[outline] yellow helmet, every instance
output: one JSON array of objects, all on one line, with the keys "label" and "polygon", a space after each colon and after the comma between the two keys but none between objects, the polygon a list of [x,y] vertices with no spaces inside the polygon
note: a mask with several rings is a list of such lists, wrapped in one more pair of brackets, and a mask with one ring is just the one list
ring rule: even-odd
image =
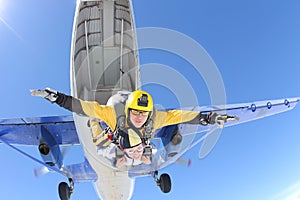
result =
[{"label": "yellow helmet", "polygon": [[153,101],[151,95],[147,92],[140,90],[136,90],[130,94],[126,102],[125,107],[125,112],[127,115],[128,109],[133,109],[143,111],[147,111],[152,112],[153,110]]}]

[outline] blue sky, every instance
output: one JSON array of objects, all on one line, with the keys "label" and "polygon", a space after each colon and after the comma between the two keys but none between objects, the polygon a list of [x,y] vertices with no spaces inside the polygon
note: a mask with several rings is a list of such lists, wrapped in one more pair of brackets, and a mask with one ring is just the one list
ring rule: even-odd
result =
[{"label": "blue sky", "polygon": [[[256,0],[245,2],[236,0],[222,1],[184,1],[170,0],[158,1],[133,0],[135,17],[137,27],[162,27],[178,31],[192,38],[204,47],[217,66],[223,78],[228,103],[238,103],[300,96],[299,76],[300,72],[300,20],[300,2],[295,0],[279,1],[260,1]],[[162,194],[150,177],[137,179],[133,199],[236,199],[257,199],[278,200],[299,199],[300,189],[300,133],[299,122],[300,110],[299,106],[289,112],[230,128],[224,130],[216,146],[205,159],[198,160],[199,145],[189,151],[184,157],[193,161],[192,167],[175,164],[163,170],[171,175],[174,187],[169,195]],[[75,0],[59,0],[45,1],[29,0],[23,1],[9,0],[0,0],[0,76],[1,106],[0,118],[32,117],[37,116],[65,115],[70,113],[41,99],[30,96],[29,89],[50,87],[69,94],[69,56],[73,18],[75,6]],[[1,199],[39,199],[43,196],[47,199],[58,199],[57,184],[66,178],[53,174],[48,174],[38,178],[34,177],[33,170],[38,164],[0,144],[1,168],[0,172],[1,182]],[[165,52],[142,51],[140,55],[141,64],[152,63],[161,63],[178,69],[187,62]],[[73,199],[97,199],[91,184],[83,183],[76,186]],[[210,103],[206,87],[202,80],[191,80],[199,96],[201,104],[205,105]],[[150,88],[156,102],[166,107],[173,107],[177,103],[164,98],[154,88]],[[37,148],[26,148],[30,153],[37,155]],[[66,159],[72,159],[72,151],[69,152]],[[74,151],[80,151],[75,146]]]}]

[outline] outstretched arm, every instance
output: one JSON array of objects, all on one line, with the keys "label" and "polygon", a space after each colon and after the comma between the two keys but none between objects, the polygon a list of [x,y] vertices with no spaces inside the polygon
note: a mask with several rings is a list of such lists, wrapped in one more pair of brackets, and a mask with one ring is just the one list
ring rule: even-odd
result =
[{"label": "outstretched arm", "polygon": [[72,112],[74,112],[78,114],[86,115],[82,108],[81,104],[79,99],[73,97],[59,92],[51,89],[49,88],[47,88],[43,90],[30,90],[32,96],[39,96],[44,98],[48,100],[53,103],[55,103],[64,108]]},{"label": "outstretched arm", "polygon": [[214,124],[216,123],[216,117],[218,116],[217,114],[212,112],[210,113],[202,113],[198,111],[178,110],[171,110],[167,111],[157,111],[155,116],[154,123],[154,127],[156,128],[160,128],[165,126],[183,123],[190,124],[199,124],[203,125]]},{"label": "outstretched arm", "polygon": [[30,90],[32,96],[39,96],[44,98],[48,100],[53,103],[55,103],[64,108],[67,109],[72,112],[83,115],[93,118],[97,118],[103,120],[110,128],[114,129],[116,125],[116,116],[114,108],[109,106],[104,105],[100,105],[98,102],[94,101],[83,101],[79,99],[73,97],[56,91],[48,88],[47,88],[43,90]]}]

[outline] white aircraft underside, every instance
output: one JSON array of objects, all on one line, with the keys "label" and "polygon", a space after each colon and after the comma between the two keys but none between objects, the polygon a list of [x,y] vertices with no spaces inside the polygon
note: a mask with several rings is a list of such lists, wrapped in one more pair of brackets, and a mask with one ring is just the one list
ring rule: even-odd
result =
[{"label": "white aircraft underside", "polygon": [[[131,6],[131,2],[126,0],[114,1],[107,1],[79,1],[77,5],[73,28],[73,35],[71,52],[71,94],[76,97],[84,100],[97,101],[101,104],[106,104],[107,100],[115,93],[120,90],[133,91],[139,87],[139,79],[138,60],[134,24]],[[92,135],[88,126],[87,127],[88,118],[79,116],[74,113],[74,119],[79,138],[84,150],[84,154],[93,168],[100,178],[94,184],[101,199],[117,200],[118,199],[128,199],[132,196],[134,184],[134,179],[128,177],[128,172],[116,170],[108,160],[98,155],[95,146],[92,141]]]}]

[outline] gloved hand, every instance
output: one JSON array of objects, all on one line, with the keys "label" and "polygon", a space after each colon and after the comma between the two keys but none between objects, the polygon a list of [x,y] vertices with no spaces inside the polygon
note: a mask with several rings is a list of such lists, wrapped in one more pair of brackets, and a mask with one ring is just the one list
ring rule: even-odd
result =
[{"label": "gloved hand", "polygon": [[211,114],[210,112],[209,119],[210,120],[208,120],[210,124],[216,124],[220,127],[218,128],[224,128],[224,123],[226,122],[227,116],[228,115],[220,115],[216,113],[212,112]]},{"label": "gloved hand", "polygon": [[240,118],[236,116],[231,116],[227,114],[218,114],[214,112],[211,112],[207,114],[202,114],[199,122],[200,122],[201,125],[205,126],[209,124],[216,124],[220,127],[218,128],[224,128],[224,124],[227,122],[232,121],[236,121],[240,120]]},{"label": "gloved hand", "polygon": [[30,90],[31,95],[34,96],[39,96],[44,98],[50,101],[51,102],[55,102],[57,100],[58,96],[57,93],[58,95],[57,91],[53,90],[49,88],[47,88],[43,90]]},{"label": "gloved hand", "polygon": [[205,126],[209,124],[217,124],[220,128],[224,128],[224,124],[226,121],[226,116],[228,115],[220,115],[214,112],[210,112],[210,113],[206,115],[206,113],[204,118],[200,118],[200,124]]}]

